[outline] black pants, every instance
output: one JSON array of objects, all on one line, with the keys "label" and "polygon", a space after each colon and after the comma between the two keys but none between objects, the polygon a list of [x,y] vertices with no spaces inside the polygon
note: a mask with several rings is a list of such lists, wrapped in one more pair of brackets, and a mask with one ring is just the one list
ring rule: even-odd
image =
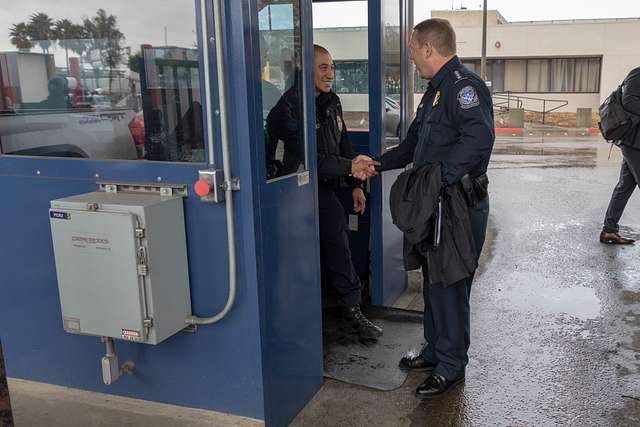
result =
[{"label": "black pants", "polygon": [[321,267],[322,283],[333,287],[339,295],[339,302],[343,305],[347,306],[361,303],[361,283],[352,262],[349,244],[349,231],[343,207],[333,190],[319,186],[319,223],[321,254]]},{"label": "black pants", "polygon": [[[428,285],[425,273],[427,266],[423,264],[423,273],[425,280],[423,287],[423,294],[425,306],[424,319],[424,331],[426,344],[422,354],[426,361],[436,366],[434,373],[442,376],[448,380],[454,380],[464,376],[466,366],[468,362],[468,351],[470,344],[470,297],[473,275],[454,284],[447,286],[439,283]],[[477,255],[479,258],[485,238],[489,212],[489,198],[487,197],[471,210],[471,226],[477,250]]]},{"label": "black pants", "polygon": [[640,150],[624,146],[620,146],[623,154],[623,160],[621,168],[619,181],[614,189],[605,217],[603,231],[607,232],[616,233],[619,231],[619,221],[623,213],[628,201],[634,190],[640,182]]}]

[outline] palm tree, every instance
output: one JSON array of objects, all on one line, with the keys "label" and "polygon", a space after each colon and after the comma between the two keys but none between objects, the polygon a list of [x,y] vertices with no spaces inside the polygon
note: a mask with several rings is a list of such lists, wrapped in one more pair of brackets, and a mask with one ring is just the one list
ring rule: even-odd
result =
[{"label": "palm tree", "polygon": [[10,42],[14,45],[21,51],[28,51],[33,46],[29,37],[28,28],[26,23],[22,22],[21,23],[15,24],[10,28]]},{"label": "palm tree", "polygon": [[87,32],[93,38],[97,48],[100,52],[102,64],[109,68],[109,92],[111,92],[112,84],[112,77],[113,69],[123,61],[124,54],[124,50],[121,45],[125,38],[117,26],[117,18],[112,15],[108,15],[104,9],[98,9],[95,17],[84,20],[84,25]]},{"label": "palm tree", "polygon": [[30,39],[40,46],[44,53],[48,53],[50,45],[52,44],[52,38],[53,20],[45,13],[39,12],[31,15],[29,22],[27,25],[28,32]]},{"label": "palm tree", "polygon": [[74,31],[76,27],[70,20],[66,19],[61,19],[56,21],[53,27],[52,32],[52,36],[57,40],[59,45],[65,50],[67,71],[69,74],[69,52],[78,36]]},{"label": "palm tree", "polygon": [[80,62],[80,78],[82,81],[82,86],[85,87],[84,75],[83,71],[84,71],[83,59],[86,53],[90,51],[92,44],[91,37],[88,33],[84,25],[73,24],[72,28],[69,31],[70,36],[73,35],[72,39],[67,40],[70,50],[78,55]]}]

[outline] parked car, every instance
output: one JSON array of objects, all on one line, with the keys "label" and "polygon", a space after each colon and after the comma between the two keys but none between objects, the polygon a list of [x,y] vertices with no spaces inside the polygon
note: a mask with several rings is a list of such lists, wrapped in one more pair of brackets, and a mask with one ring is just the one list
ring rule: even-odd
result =
[{"label": "parked car", "polygon": [[400,133],[400,104],[389,96],[385,96],[385,112],[384,119],[385,135],[387,136],[398,137]]},{"label": "parked car", "polygon": [[98,111],[66,109],[32,109],[9,111],[0,111],[0,153],[5,154],[38,156],[75,157],[97,159],[117,159],[132,160],[139,157],[129,125],[135,117],[134,111],[129,109],[111,109]]}]

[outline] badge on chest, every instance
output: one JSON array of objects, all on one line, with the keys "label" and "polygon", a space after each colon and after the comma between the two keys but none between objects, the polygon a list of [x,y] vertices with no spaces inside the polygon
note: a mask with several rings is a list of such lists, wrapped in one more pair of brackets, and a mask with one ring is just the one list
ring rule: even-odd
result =
[{"label": "badge on chest", "polygon": [[432,102],[432,107],[436,107],[439,104],[441,96],[441,92],[439,91],[437,91],[434,97],[433,104]]}]

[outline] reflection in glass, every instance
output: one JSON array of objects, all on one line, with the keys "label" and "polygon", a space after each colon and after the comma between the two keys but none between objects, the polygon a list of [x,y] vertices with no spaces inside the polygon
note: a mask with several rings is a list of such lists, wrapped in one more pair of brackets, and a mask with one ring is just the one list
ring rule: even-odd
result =
[{"label": "reflection in glass", "polygon": [[[334,85],[333,89],[340,97],[343,113],[343,118],[349,131],[361,131],[369,129],[369,87],[367,1],[359,0],[344,1],[313,2],[314,43],[323,46],[331,52],[335,67]],[[335,17],[350,17],[347,21],[342,20],[338,23]]]},{"label": "reflection in glass", "polygon": [[395,145],[399,143],[401,115],[401,63],[400,8],[400,3],[396,0],[383,0],[382,5],[382,17],[384,25],[383,51],[384,71],[384,86],[385,106],[383,118],[385,134],[385,146]]},{"label": "reflection in glass", "polygon": [[278,0],[265,0],[259,2],[259,23],[262,76],[262,99],[266,153],[267,180],[298,172],[304,169],[306,148],[304,136],[301,77],[301,54],[302,50],[299,5],[297,1],[285,2]]},{"label": "reflection in glass", "polygon": [[204,162],[204,149],[196,20],[194,2],[170,1],[164,8],[158,8],[155,1],[147,0],[132,2],[117,0],[110,2],[88,0],[81,2],[62,0],[53,3],[43,0],[31,0],[27,2],[7,2],[0,17],[0,153],[7,154],[111,159]]}]

